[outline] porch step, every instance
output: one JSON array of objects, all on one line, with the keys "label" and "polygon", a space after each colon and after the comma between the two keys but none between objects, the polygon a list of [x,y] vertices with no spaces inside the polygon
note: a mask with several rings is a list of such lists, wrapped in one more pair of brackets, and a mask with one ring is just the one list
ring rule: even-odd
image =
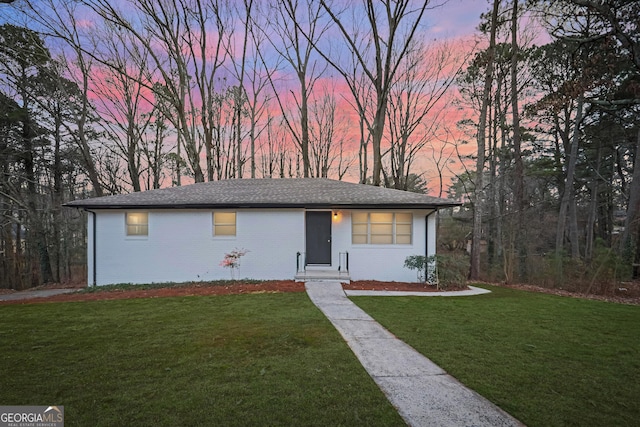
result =
[{"label": "porch step", "polygon": [[295,276],[295,282],[318,281],[339,281],[345,283],[350,283],[350,276],[348,272],[344,272],[333,270],[317,270],[310,269],[298,272]]}]

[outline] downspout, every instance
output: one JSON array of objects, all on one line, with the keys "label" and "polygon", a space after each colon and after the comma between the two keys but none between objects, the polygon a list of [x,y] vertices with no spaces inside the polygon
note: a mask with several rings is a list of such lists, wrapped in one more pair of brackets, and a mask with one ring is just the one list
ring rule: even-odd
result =
[{"label": "downspout", "polygon": [[97,231],[96,227],[97,221],[95,212],[85,209],[85,211],[92,214],[93,221],[92,228],[92,286],[96,288],[97,282],[97,258],[96,251],[97,245],[96,241],[97,237]]},{"label": "downspout", "polygon": [[438,211],[434,209],[434,210],[426,215],[425,220],[425,257],[428,258],[429,256],[428,246],[429,244],[429,217],[433,214],[437,212]]},{"label": "downspout", "polygon": [[[434,210],[427,214],[425,218],[425,260],[429,259],[429,225],[429,217],[433,214],[437,212],[437,209],[434,209]],[[425,272],[424,270],[425,278],[425,282],[428,278],[428,270],[427,272],[428,267],[425,262]],[[434,253],[435,255],[435,250]],[[437,282],[437,277],[436,280]]]}]

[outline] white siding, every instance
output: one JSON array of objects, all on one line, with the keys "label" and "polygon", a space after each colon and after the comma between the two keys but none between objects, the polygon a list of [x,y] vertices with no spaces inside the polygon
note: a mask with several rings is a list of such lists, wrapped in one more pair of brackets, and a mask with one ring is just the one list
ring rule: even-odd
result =
[{"label": "white siding", "polygon": [[[305,209],[278,209],[266,210],[236,210],[237,232],[236,237],[213,237],[212,210],[149,210],[149,236],[126,236],[124,211],[97,211],[96,254],[96,284],[202,281],[231,278],[230,270],[219,265],[227,253],[235,249],[244,249],[249,251],[241,260],[238,278],[267,279],[293,279],[296,273],[296,252],[305,252]],[[435,253],[436,241],[436,214],[430,215],[430,210],[413,210],[412,244],[408,245],[352,245],[351,240],[351,211],[339,210],[337,218],[332,215],[332,269],[337,270],[340,260],[340,253],[349,252],[349,269],[352,280],[416,281],[416,272],[403,267],[407,255],[425,255],[425,236],[428,235],[429,254]],[[88,215],[88,281],[93,284],[93,262],[92,215]],[[426,219],[428,214],[428,232]]]},{"label": "white siding", "polygon": [[[295,274],[296,251],[302,251],[304,240],[304,210],[287,210],[237,211],[237,235],[233,237],[213,237],[212,211],[208,210],[149,210],[149,235],[144,237],[136,236],[126,236],[125,228],[124,211],[97,211],[97,284],[201,281],[232,278],[230,270],[219,265],[227,253],[235,249],[245,249],[250,251],[242,258],[238,276],[242,278],[277,279],[292,279]],[[92,240],[89,244],[89,263],[92,258]],[[91,265],[89,271],[89,284],[93,281]]]},{"label": "white siding", "polygon": [[[425,217],[432,211],[426,210],[414,210],[413,215],[412,244],[408,245],[380,245],[370,244],[352,245],[351,240],[351,211],[340,211],[337,219],[333,221],[334,262],[337,262],[337,253],[347,251],[349,255],[349,272],[352,280],[372,280],[413,282],[417,280],[417,275],[415,271],[404,268],[404,259],[410,255],[425,255],[425,235],[426,222]],[[434,254],[436,246],[435,239],[436,227],[435,214],[429,216],[429,228],[428,232],[429,248],[429,255]],[[391,210],[382,210],[379,212],[391,212]],[[366,212],[375,212],[370,209]]]}]

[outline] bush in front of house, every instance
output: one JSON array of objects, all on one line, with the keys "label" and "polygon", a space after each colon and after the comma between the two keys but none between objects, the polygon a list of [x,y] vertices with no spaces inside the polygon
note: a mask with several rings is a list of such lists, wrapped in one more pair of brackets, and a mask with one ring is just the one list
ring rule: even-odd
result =
[{"label": "bush in front of house", "polygon": [[407,257],[404,263],[404,267],[412,270],[416,270],[418,281],[436,285],[438,289],[464,288],[466,285],[466,280],[468,272],[469,260],[466,255],[458,254],[438,254],[427,257],[420,255],[412,255]]}]

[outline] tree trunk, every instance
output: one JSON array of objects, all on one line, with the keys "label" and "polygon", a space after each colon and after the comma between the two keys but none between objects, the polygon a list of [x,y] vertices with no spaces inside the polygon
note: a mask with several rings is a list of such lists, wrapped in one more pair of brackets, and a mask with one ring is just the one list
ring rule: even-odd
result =
[{"label": "tree trunk", "polygon": [[[639,129],[637,136],[636,148],[633,173],[631,182],[629,186],[629,198],[624,226],[624,230],[620,242],[620,249],[623,253],[631,248],[631,237],[640,230],[638,215],[640,208],[640,131]],[[640,255],[640,247],[635,247],[636,257]],[[631,255],[630,259],[634,259]]]},{"label": "tree trunk", "polygon": [[593,253],[595,237],[595,226],[598,215],[597,211],[599,191],[598,187],[601,164],[602,146],[599,140],[596,155],[596,165],[595,169],[596,175],[593,179],[590,188],[591,197],[589,202],[589,206],[585,240],[585,257],[587,260],[591,260]]},{"label": "tree trunk", "polygon": [[23,150],[25,173],[25,178],[28,191],[27,200],[27,205],[29,209],[29,216],[28,220],[29,228],[29,244],[35,246],[38,257],[40,274],[40,281],[43,283],[49,283],[53,282],[53,275],[43,222],[43,218],[39,213],[38,205],[36,200],[38,193],[36,186],[36,177],[34,167],[32,132],[31,118],[28,110],[24,112],[22,132]]},{"label": "tree trunk", "polygon": [[301,150],[303,165],[303,175],[305,178],[309,177],[311,168],[309,152],[309,123],[308,100],[309,95],[307,85],[305,80],[306,72],[304,74],[300,74],[299,78],[301,85],[301,101],[300,105],[301,133],[300,138]]},{"label": "tree trunk", "polygon": [[368,167],[368,140],[365,136],[365,118],[360,115],[359,122],[360,134],[359,157],[359,170],[360,174],[359,181],[360,184],[366,184],[367,179]]},{"label": "tree trunk", "polygon": [[139,154],[135,126],[135,118],[132,112],[127,117],[128,122],[127,135],[127,165],[134,192],[138,192],[141,191],[140,180],[140,173],[138,165],[138,158]]},{"label": "tree trunk", "polygon": [[54,144],[53,179],[52,204],[51,211],[52,216],[53,246],[54,265],[53,272],[53,280],[60,283],[61,271],[61,260],[62,256],[61,241],[61,233],[60,229],[63,222],[61,216],[61,206],[63,201],[62,186],[62,171],[61,154],[60,150],[61,146],[61,114],[56,114],[54,120]]},{"label": "tree trunk", "polygon": [[378,106],[374,120],[373,126],[372,141],[373,167],[372,184],[375,186],[379,186],[381,182],[382,160],[381,147],[384,130],[386,114],[386,94],[382,97],[382,89],[377,89],[378,93]]},{"label": "tree trunk", "polygon": [[[567,214],[570,204],[575,204],[574,179],[578,153],[580,126],[582,119],[584,99],[580,96],[577,102],[577,111],[575,119],[574,132],[570,148],[570,152],[567,159],[567,170],[562,198],[559,211],[557,228],[556,233],[556,256],[561,256],[564,244],[567,220]],[[578,246],[578,242],[572,242],[572,257],[579,255]]]},{"label": "tree trunk", "polygon": [[469,279],[474,280],[479,280],[481,270],[480,263],[480,253],[482,233],[482,222],[484,198],[484,182],[483,178],[485,158],[485,145],[487,114],[493,79],[493,73],[495,54],[496,31],[498,12],[500,1],[494,0],[491,19],[490,38],[482,101],[477,134],[477,143],[478,149],[476,165],[476,175],[475,190],[473,208],[473,222],[471,252],[471,262]]},{"label": "tree trunk", "polygon": [[521,150],[521,139],[520,119],[518,101],[518,94],[517,68],[519,57],[519,48],[517,43],[518,17],[518,0],[514,0],[513,4],[511,22],[511,45],[512,53],[510,66],[511,88],[512,119],[513,123],[513,144],[514,166],[514,203],[516,224],[515,231],[519,237],[515,239],[515,249],[517,253],[517,270],[522,281],[526,276],[526,244],[527,240],[526,235],[520,233],[527,233],[524,224],[524,205],[523,164]]}]

